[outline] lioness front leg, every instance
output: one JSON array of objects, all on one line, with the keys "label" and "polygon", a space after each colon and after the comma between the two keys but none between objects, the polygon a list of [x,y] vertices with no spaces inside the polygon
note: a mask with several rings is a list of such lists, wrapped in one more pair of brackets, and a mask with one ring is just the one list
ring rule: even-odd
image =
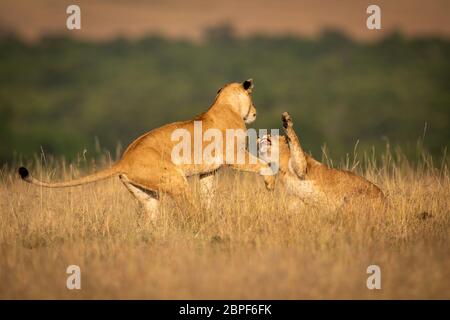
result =
[{"label": "lioness front leg", "polygon": [[275,174],[269,165],[253,155],[247,151],[245,151],[245,158],[248,162],[241,164],[234,163],[229,166],[238,171],[249,172],[257,173],[263,176],[266,188],[267,189],[272,191],[275,187]]},{"label": "lioness front leg", "polygon": [[210,208],[216,192],[217,183],[216,174],[215,176],[216,171],[212,171],[214,172],[210,172],[202,174],[201,174],[199,179],[200,187],[200,193],[206,208]]},{"label": "lioness front leg", "polygon": [[284,112],[282,115],[282,121],[284,130],[287,136],[287,140],[290,151],[291,157],[290,162],[295,173],[300,179],[304,179],[306,174],[307,164],[306,158],[301,146],[300,142],[293,128],[292,120],[288,112]]}]

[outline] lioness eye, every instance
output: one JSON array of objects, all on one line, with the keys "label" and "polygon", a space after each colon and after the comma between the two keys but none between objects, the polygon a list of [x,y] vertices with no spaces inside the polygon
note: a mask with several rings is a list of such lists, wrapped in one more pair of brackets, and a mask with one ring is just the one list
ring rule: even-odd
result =
[{"label": "lioness eye", "polygon": [[220,88],[217,92],[218,95],[221,91],[223,89],[221,88]]}]

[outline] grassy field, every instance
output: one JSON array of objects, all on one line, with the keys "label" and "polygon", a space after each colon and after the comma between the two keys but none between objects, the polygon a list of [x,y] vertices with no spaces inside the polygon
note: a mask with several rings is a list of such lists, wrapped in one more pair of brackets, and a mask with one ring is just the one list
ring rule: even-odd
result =
[{"label": "grassy field", "polygon": [[[248,174],[238,174],[225,170],[218,173],[220,193],[212,208],[189,215],[164,198],[160,219],[154,223],[137,214],[135,202],[117,178],[85,186],[59,190],[43,189],[20,182],[13,168],[4,166],[0,175],[0,298],[75,299],[85,298],[212,299],[295,299],[344,298],[379,299],[400,298],[450,298],[450,176],[447,162],[435,163],[423,153],[416,163],[410,162],[399,152],[385,152],[378,162],[367,156],[342,162],[340,166],[352,169],[380,185],[388,196],[390,208],[385,212],[373,211],[370,205],[342,210],[330,210],[326,208],[289,209],[289,200],[281,189],[271,193],[265,190],[261,177]],[[107,165],[105,160],[67,164],[61,160],[38,158],[30,167],[37,178],[52,179],[75,177]],[[381,266],[382,290],[368,290],[366,286],[366,268],[373,264]],[[72,263],[81,267],[81,290],[67,290],[65,269]],[[198,198],[198,185],[194,178],[191,185]]]}]

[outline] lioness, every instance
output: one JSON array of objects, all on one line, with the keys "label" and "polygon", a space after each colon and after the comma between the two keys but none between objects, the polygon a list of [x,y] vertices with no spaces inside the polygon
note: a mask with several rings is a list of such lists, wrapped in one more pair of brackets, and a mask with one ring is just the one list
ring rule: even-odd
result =
[{"label": "lioness", "polygon": [[[186,177],[194,175],[200,175],[200,186],[204,196],[210,198],[213,194],[213,173],[225,163],[218,161],[211,163],[188,163],[176,164],[171,158],[171,152],[176,144],[171,136],[175,129],[186,129],[193,137],[194,121],[201,121],[203,130],[214,128],[219,130],[224,137],[226,129],[240,129],[246,131],[246,123],[252,123],[256,118],[256,110],[251,97],[254,82],[250,79],[240,83],[227,84],[219,90],[213,103],[207,111],[199,115],[192,120],[168,124],[153,130],[143,135],[130,144],[119,161],[109,168],[91,175],[65,182],[42,182],[32,177],[27,169],[22,167],[17,170],[24,181],[37,185],[52,188],[70,187],[93,182],[118,175],[126,187],[135,197],[146,211],[154,218],[158,207],[160,193],[165,193],[177,200],[187,200],[189,204],[193,205]],[[268,168],[266,164],[244,150],[247,161],[243,164],[226,164],[237,170],[259,173]],[[274,189],[274,177],[270,175],[264,175],[267,190]]]},{"label": "lioness", "polygon": [[[258,139],[258,144],[260,157],[267,162],[278,161],[278,176],[282,184],[288,193],[297,197],[305,204],[326,204],[338,207],[350,201],[357,199],[374,199],[381,200],[385,197],[379,187],[362,177],[348,171],[334,169],[327,166],[316,160],[311,156],[303,151],[299,140],[293,128],[293,123],[289,114],[285,111],[282,115],[282,120],[283,126],[286,136],[273,137],[268,134]],[[271,159],[273,154],[278,155],[277,159]]]}]

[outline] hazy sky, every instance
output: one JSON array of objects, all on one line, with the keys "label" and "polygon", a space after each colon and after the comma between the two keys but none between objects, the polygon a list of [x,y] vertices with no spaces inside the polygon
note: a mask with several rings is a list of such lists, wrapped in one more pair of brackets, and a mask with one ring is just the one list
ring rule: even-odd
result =
[{"label": "hazy sky", "polygon": [[[107,39],[121,36],[134,38],[143,36],[147,33],[157,33],[176,38],[200,39],[204,29],[215,25],[227,23],[233,26],[239,35],[246,35],[254,33],[271,34],[287,33],[311,36],[317,35],[325,28],[337,27],[357,39],[372,39],[380,37],[394,30],[399,30],[408,35],[438,35],[450,37],[450,0],[390,0],[382,1],[350,0],[230,0],[224,1],[202,0],[69,0],[0,0],[0,30],[15,32],[27,39],[34,40],[48,33],[64,33],[74,36],[92,39]],[[67,17],[66,9],[69,4],[77,4],[81,6],[82,31],[68,31],[64,25]],[[382,31],[369,31],[366,27],[366,9],[369,4],[378,4],[382,11]]]}]

